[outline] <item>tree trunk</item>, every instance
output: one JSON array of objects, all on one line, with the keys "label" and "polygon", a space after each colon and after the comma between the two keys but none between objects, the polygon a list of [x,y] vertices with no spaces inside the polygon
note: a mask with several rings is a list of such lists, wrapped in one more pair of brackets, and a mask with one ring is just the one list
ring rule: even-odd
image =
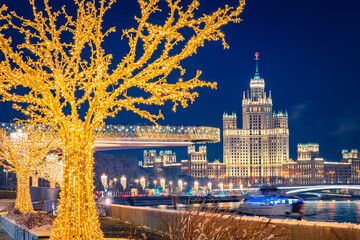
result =
[{"label": "tree trunk", "polygon": [[55,221],[51,239],[78,239],[99,240],[103,239],[103,234],[100,228],[100,224],[97,215],[94,198],[93,173],[93,167],[94,161],[93,157],[94,145],[94,140],[86,141],[87,139],[80,136],[69,137],[66,146],[68,147],[63,147],[63,157],[64,161],[63,176],[63,183],[61,186],[60,198],[57,217]]},{"label": "tree trunk", "polygon": [[21,171],[16,173],[17,181],[17,195],[14,208],[18,209],[22,212],[26,213],[27,212],[32,212],[34,211],[31,200],[30,191],[30,174],[25,171]]}]

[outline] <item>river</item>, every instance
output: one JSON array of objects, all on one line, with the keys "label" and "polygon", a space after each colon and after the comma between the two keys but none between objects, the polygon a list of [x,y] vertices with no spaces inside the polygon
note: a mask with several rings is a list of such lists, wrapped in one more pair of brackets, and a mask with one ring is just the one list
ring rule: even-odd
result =
[{"label": "river", "polygon": [[[313,221],[336,222],[360,223],[360,201],[305,201],[305,214],[303,218],[304,220]],[[240,202],[231,202],[229,203],[220,203],[218,207],[223,207],[228,208],[233,211],[237,211]],[[160,205],[156,208],[167,209],[171,209],[171,206]],[[185,205],[182,206],[186,207]]]}]

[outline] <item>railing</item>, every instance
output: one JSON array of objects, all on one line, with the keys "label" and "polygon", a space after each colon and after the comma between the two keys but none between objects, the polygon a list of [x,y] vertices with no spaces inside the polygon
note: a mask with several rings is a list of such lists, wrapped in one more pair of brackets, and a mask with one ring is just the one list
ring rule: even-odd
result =
[{"label": "railing", "polygon": [[[194,142],[208,142],[212,143],[220,141],[220,130],[219,128],[200,126],[158,126],[136,125],[105,125],[105,126],[94,130],[98,138],[130,138],[153,139],[175,139],[190,140]],[[26,124],[22,123],[0,123],[0,128],[4,129],[7,131],[12,132],[21,129],[26,130]]]}]

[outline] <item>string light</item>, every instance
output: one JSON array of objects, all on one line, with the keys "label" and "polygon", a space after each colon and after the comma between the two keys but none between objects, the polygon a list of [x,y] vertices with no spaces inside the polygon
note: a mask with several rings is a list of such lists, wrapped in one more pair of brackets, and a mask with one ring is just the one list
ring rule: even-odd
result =
[{"label": "string light", "polygon": [[[205,41],[214,41],[221,40],[224,48],[228,48],[224,33],[220,31],[220,27],[228,23],[242,21],[238,16],[243,10],[245,2],[240,0],[237,8],[226,6],[210,14],[195,18],[193,13],[198,9],[199,1],[193,0],[187,8],[179,5],[182,1],[168,0],[168,16],[163,26],[152,24],[149,20],[150,16],[158,14],[161,9],[157,6],[158,0],[138,0],[142,15],[135,18],[139,26],[123,31],[123,37],[128,39],[130,50],[116,67],[112,66],[112,54],[106,54],[102,47],[104,38],[115,31],[114,27],[104,32],[102,28],[103,16],[116,0],[96,0],[92,1],[74,0],[77,12],[75,17],[68,15],[64,6],[60,11],[56,12],[48,5],[48,1],[44,0],[44,10],[39,10],[35,5],[35,0],[29,0],[33,11],[33,18],[27,20],[13,12],[8,13],[5,4],[0,9],[0,51],[4,57],[0,65],[0,89],[1,101],[14,101],[13,107],[28,116],[35,122],[57,129],[61,143],[63,167],[63,176],[57,217],[55,221],[51,239],[103,239],[103,234],[97,216],[93,194],[93,164],[94,140],[96,136],[95,129],[102,129],[106,118],[115,116],[121,110],[131,111],[155,123],[159,119],[163,118],[162,112],[152,113],[145,109],[147,105],[163,106],[168,101],[173,102],[173,112],[179,106],[186,107],[199,95],[194,89],[198,87],[216,88],[216,83],[211,83],[200,80],[201,71],[197,71],[196,75],[187,81],[184,76],[186,69],[180,65],[184,59],[196,53],[198,48],[204,46]],[[24,36],[22,44],[15,46],[8,34],[15,31],[4,31],[10,27]],[[180,71],[181,80],[171,83],[168,79],[170,72]],[[129,90],[136,88],[145,93],[141,96],[131,94]],[[194,33],[186,39],[181,30],[187,28]],[[72,42],[65,42],[63,34],[72,35]],[[85,52],[90,52],[88,59],[82,58]],[[174,47],[181,42],[185,43],[182,48]],[[144,49],[141,56],[136,55],[139,49]],[[20,92],[13,90],[19,87],[25,90]],[[59,18],[64,18],[66,22],[58,21]]]},{"label": "string light", "polygon": [[29,126],[25,132],[19,130],[10,134],[5,129],[0,129],[0,163],[7,169],[15,173],[17,178],[17,194],[14,207],[22,212],[32,212],[34,211],[31,200],[30,191],[30,176],[34,176],[36,172],[41,172],[46,166],[46,161],[43,161],[50,151],[55,150],[58,146],[57,138],[52,131],[36,127]]}]

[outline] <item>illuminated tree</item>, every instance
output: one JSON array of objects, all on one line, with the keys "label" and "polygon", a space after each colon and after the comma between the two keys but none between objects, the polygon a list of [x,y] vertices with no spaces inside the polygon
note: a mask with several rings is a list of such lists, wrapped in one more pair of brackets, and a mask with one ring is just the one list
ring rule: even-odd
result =
[{"label": "illuminated tree", "polygon": [[[0,93],[2,100],[15,102],[14,107],[38,122],[56,128],[60,135],[64,166],[63,177],[58,213],[51,239],[99,239],[103,238],[97,217],[93,197],[93,156],[96,131],[104,125],[104,119],[115,116],[121,110],[131,111],[153,122],[163,117],[160,111],[156,114],[146,110],[147,105],[163,106],[167,101],[172,101],[174,112],[179,104],[183,107],[187,107],[189,101],[193,102],[198,95],[193,88],[205,86],[215,88],[217,83],[210,83],[200,80],[200,70],[192,79],[172,81],[169,75],[176,70],[183,76],[185,71],[181,64],[184,59],[196,53],[198,48],[204,45],[205,41],[213,41],[222,40],[224,48],[229,48],[219,27],[231,22],[240,22],[239,16],[245,3],[241,0],[237,8],[226,6],[209,15],[195,17],[194,13],[198,8],[199,2],[194,0],[187,6],[181,6],[181,0],[167,0],[166,15],[161,15],[158,0],[138,0],[142,16],[136,17],[137,27],[123,31],[123,37],[128,39],[129,51],[118,65],[111,65],[112,55],[106,53],[102,45],[105,37],[116,29],[112,28],[105,31],[102,27],[104,15],[116,0],[74,0],[76,12],[75,16],[71,16],[64,7],[57,12],[50,7],[48,0],[44,0],[44,9],[38,9],[35,5],[35,0],[29,0],[33,11],[33,19],[26,19],[13,12],[7,14],[7,6],[0,8],[0,48],[4,59],[0,65]],[[14,36],[14,30],[23,35],[23,42],[17,46],[8,35]],[[162,25],[152,24],[149,18],[158,15],[167,16]]]},{"label": "illuminated tree", "polygon": [[36,173],[34,174],[34,178],[41,178],[46,180],[50,182],[50,187],[55,188],[57,182],[60,186],[62,181],[63,173],[63,165],[61,160],[59,160],[59,156],[53,153],[48,155],[47,155],[43,163],[36,167]]},{"label": "illuminated tree", "polygon": [[17,195],[14,208],[18,209],[22,212],[29,212],[34,211],[31,200],[29,186],[31,173],[41,168],[46,162],[44,161],[47,154],[58,146],[54,133],[48,130],[40,128],[29,128],[22,133],[21,128],[18,132],[14,132],[10,134],[4,130],[0,130],[0,163],[7,169],[16,173],[17,181]]}]

